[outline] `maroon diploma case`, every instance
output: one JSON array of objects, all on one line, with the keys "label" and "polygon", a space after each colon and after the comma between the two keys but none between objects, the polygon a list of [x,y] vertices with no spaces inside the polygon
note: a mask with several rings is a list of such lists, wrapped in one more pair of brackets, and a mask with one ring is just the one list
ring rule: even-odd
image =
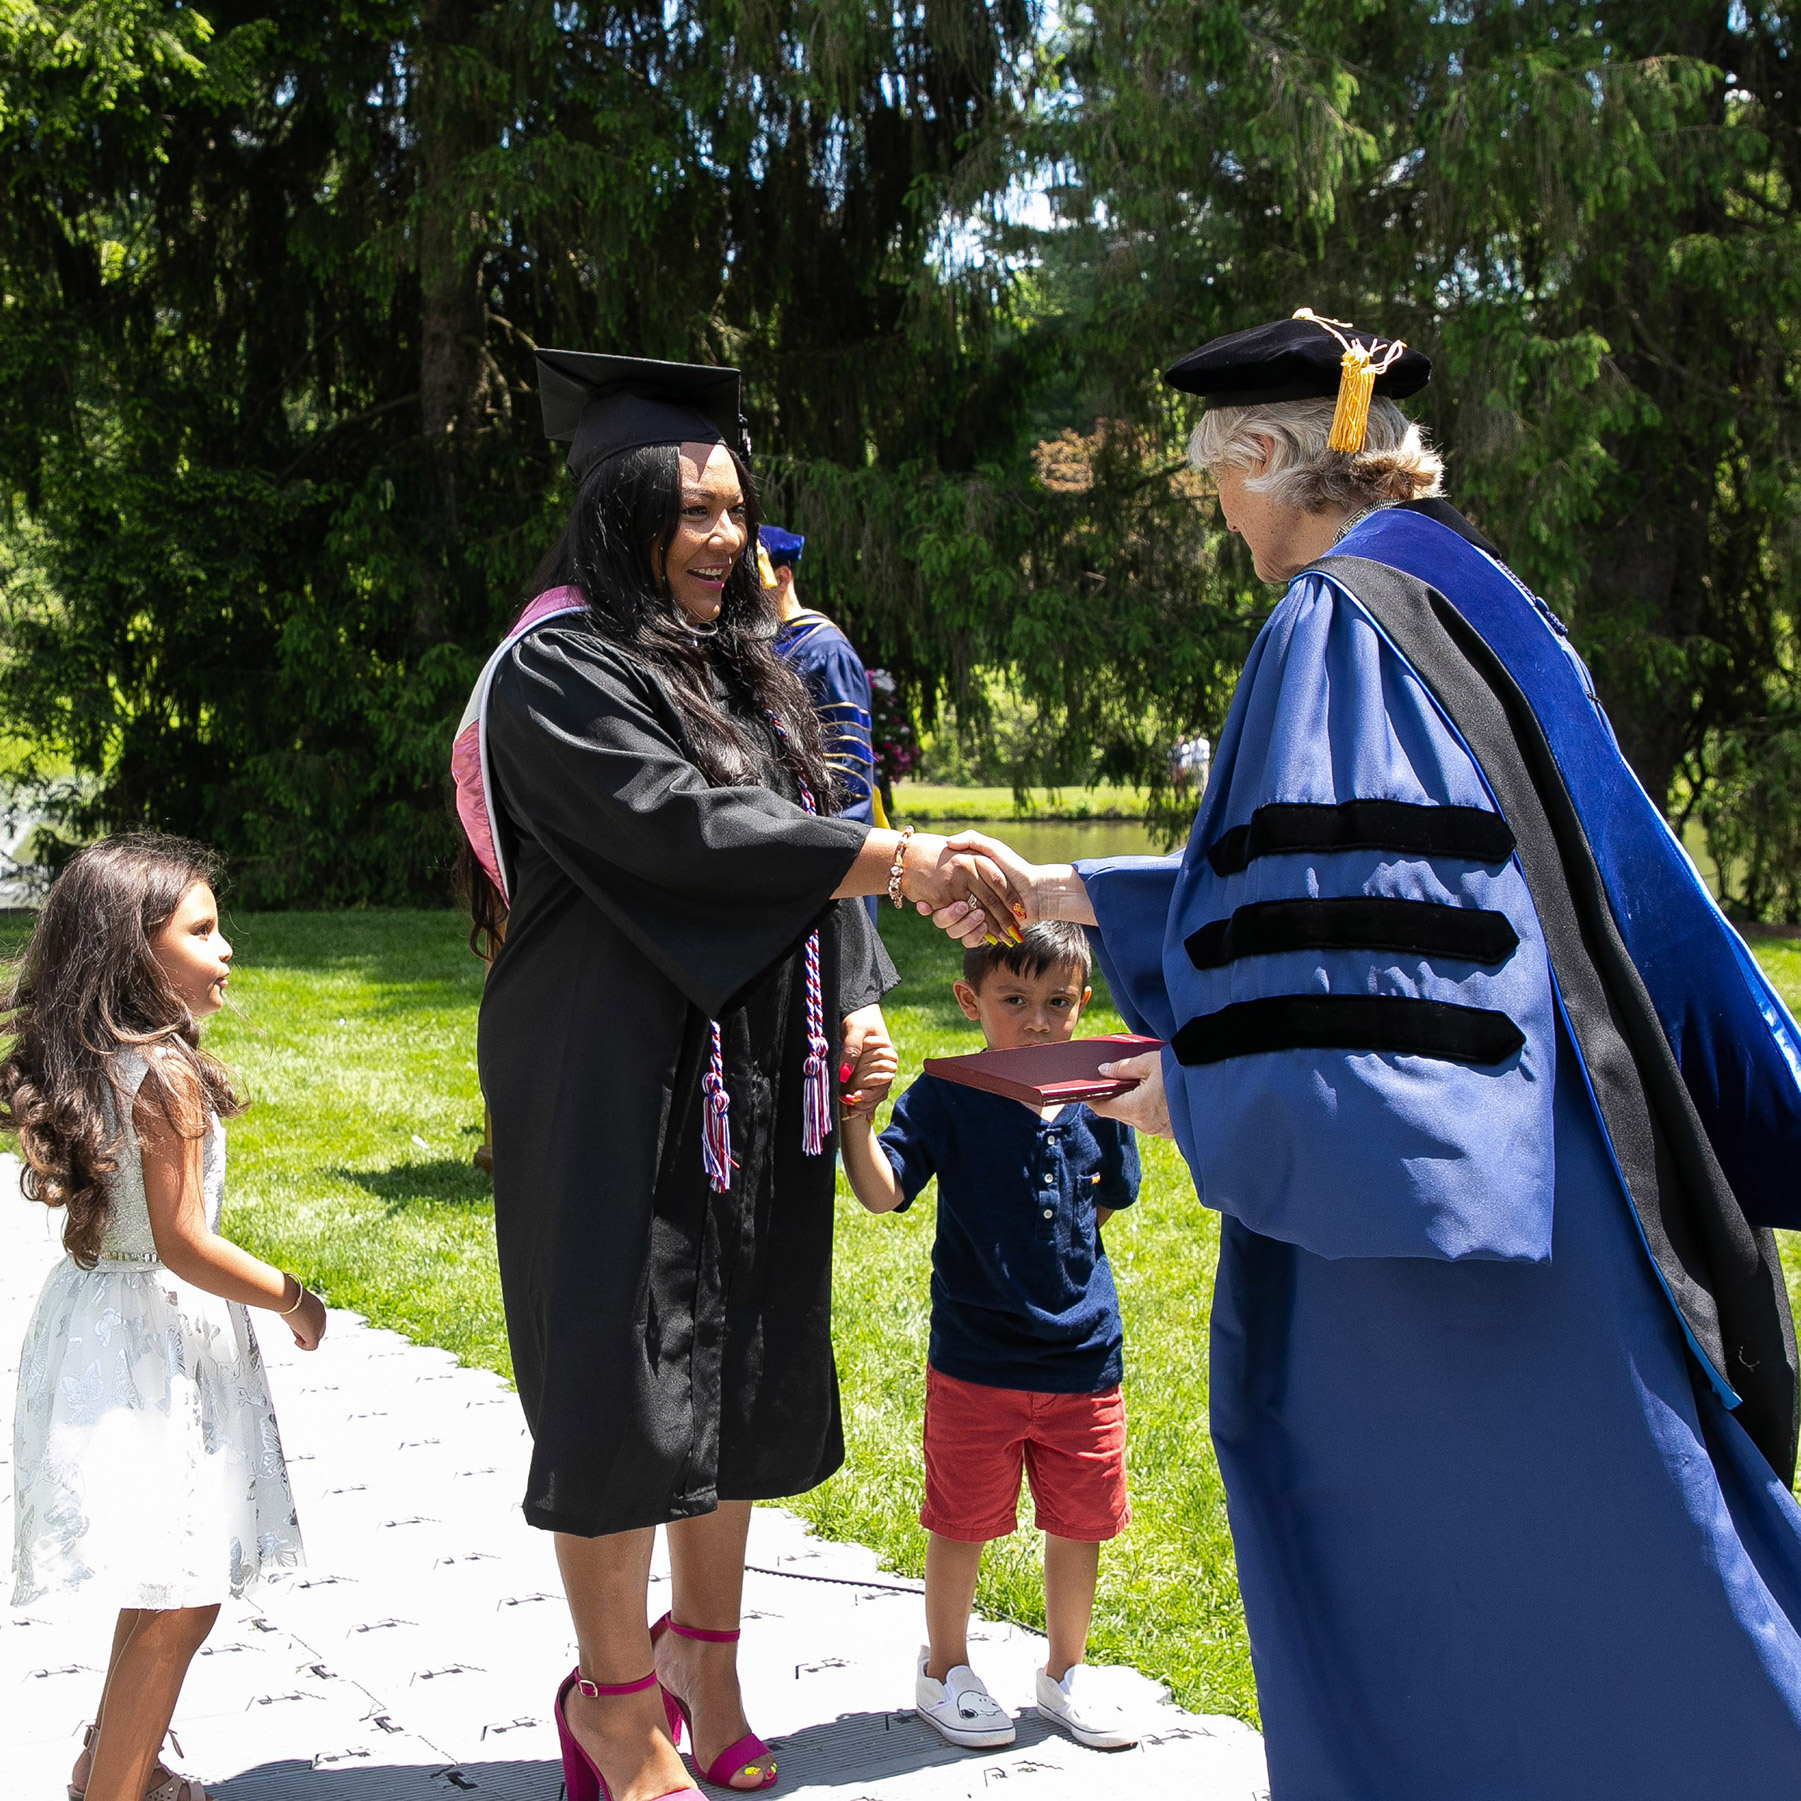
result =
[{"label": "maroon diploma case", "polygon": [[1137,1081],[1099,1075],[1099,1065],[1161,1049],[1162,1041],[1149,1037],[1113,1034],[942,1058],[926,1058],[923,1067],[929,1075],[1014,1099],[1034,1108],[1113,1097],[1138,1087]]}]

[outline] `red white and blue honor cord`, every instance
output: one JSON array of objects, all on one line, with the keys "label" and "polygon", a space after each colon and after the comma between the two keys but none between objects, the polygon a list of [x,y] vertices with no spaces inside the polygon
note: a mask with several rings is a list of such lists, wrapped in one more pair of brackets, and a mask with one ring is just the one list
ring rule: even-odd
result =
[{"label": "red white and blue honor cord", "polygon": [[730,1100],[724,1079],[721,1029],[717,1021],[710,1021],[711,1045],[708,1066],[703,1079],[703,1159],[710,1186],[715,1192],[726,1192],[731,1184],[732,1159],[729,1116]]},{"label": "red white and blue honor cord", "polygon": [[[822,1156],[831,1129],[832,1091],[829,1066],[830,1044],[825,1035],[819,937],[817,929],[806,939],[804,961],[807,1055],[803,1068],[803,1149],[808,1156]],[[714,1192],[727,1192],[731,1184],[730,1097],[725,1083],[720,1025],[712,1021],[710,1059],[703,1080],[703,1158],[709,1183]],[[793,766],[802,805],[809,815],[818,816],[817,803],[804,773]],[[788,735],[774,713],[766,714],[785,752],[790,752]]]}]

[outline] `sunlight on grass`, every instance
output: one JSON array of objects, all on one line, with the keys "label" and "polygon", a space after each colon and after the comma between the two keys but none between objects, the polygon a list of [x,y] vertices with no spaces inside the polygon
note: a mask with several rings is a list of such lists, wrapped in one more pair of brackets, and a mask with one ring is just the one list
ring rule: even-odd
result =
[{"label": "sunlight on grass", "polygon": [[455,916],[441,913],[248,915],[226,921],[237,951],[232,1008],[210,1028],[209,1041],[237,1074],[253,1108],[230,1128],[229,1228],[251,1248],[319,1284],[332,1302],[505,1374],[509,1366],[494,1261],[491,1192],[468,1158],[481,1136],[481,1106],[474,1065],[474,1016],[482,970],[462,944]]}]

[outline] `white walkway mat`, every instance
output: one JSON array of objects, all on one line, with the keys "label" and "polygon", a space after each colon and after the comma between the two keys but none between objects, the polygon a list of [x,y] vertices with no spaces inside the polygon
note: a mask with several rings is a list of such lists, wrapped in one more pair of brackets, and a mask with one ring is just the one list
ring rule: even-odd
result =
[{"label": "white walkway mat", "polygon": [[[460,1792],[508,1801],[557,1801],[561,1781],[550,1702],[575,1653],[548,1536],[525,1526],[518,1507],[528,1447],[516,1400],[497,1378],[336,1312],[323,1348],[308,1358],[266,1314],[258,1317],[306,1541],[309,1567],[227,1607],[191,1674],[176,1717],[180,1766],[205,1779],[218,1801],[453,1801]],[[977,1625],[973,1658],[994,1694],[1019,1717],[1017,1744],[996,1754],[954,1751],[910,1713],[913,1659],[924,1632],[917,1585],[879,1572],[873,1552],[812,1539],[794,1515],[764,1507],[754,1514],[742,1665],[750,1719],[778,1749],[781,1777],[770,1800],[834,1790],[858,1801],[938,1801],[993,1794],[1004,1781],[1017,1801],[1104,1801],[1157,1794],[1193,1801],[1255,1801],[1266,1789],[1260,1738],[1235,1719],[1186,1715],[1130,1669],[1104,1673],[1147,1730],[1141,1747],[1122,1753],[1089,1752],[1045,1728],[1029,1708],[1044,1641],[1009,1624]],[[109,1625],[47,1602],[0,1612],[0,1694],[19,1795],[58,1798],[99,1689]],[[11,1418],[19,1341],[44,1274],[59,1253],[44,1211],[18,1199],[11,1158],[0,1176],[0,1491],[11,1564]],[[661,1613],[668,1582],[660,1559],[650,1604]]]}]

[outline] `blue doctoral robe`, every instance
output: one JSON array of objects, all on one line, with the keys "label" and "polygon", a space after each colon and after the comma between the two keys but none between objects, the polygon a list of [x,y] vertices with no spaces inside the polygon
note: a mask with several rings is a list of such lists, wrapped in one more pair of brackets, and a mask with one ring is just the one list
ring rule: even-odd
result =
[{"label": "blue doctoral robe", "polygon": [[[1134,1029],[1181,1040],[1163,1059],[1173,1127],[1203,1203],[1224,1214],[1211,1337],[1211,1429],[1226,1488],[1276,1801],[1772,1801],[1801,1791],[1801,1514],[1783,1478],[1782,1372],[1754,1439],[1729,1374],[1755,1332],[1733,1337],[1731,1280],[1716,1281],[1724,1351],[1708,1333],[1712,1295],[1685,1291],[1653,1210],[1636,1205],[1598,1098],[1619,1075],[1576,1049],[1593,1027],[1546,945],[1567,898],[1530,886],[1484,769],[1425,680],[1346,582],[1309,572],[1292,584],[1247,659],[1187,855],[1081,864],[1114,997]],[[1658,1128],[1654,1174],[1670,1184],[1669,1133]],[[1361,1028],[1390,1034],[1388,1050],[1346,1044]],[[1670,1237],[1689,1256],[1679,1210]]]},{"label": "blue doctoral robe", "polygon": [[820,720],[826,758],[840,781],[843,795],[839,816],[871,823],[874,782],[870,685],[865,667],[845,635],[828,617],[804,608],[799,617],[784,624],[777,633],[775,648],[808,688]]}]

